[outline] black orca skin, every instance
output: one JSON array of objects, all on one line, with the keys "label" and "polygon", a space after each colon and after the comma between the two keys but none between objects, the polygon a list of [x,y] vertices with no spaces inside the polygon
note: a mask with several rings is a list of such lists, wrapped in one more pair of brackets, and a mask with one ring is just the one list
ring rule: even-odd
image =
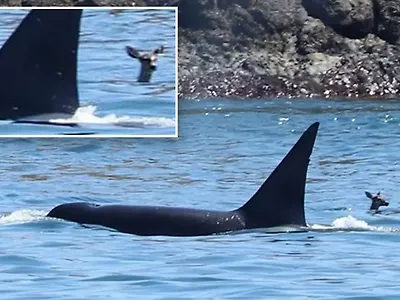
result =
[{"label": "black orca skin", "polygon": [[308,167],[319,126],[317,121],[307,129],[289,152],[258,190],[242,207],[227,212],[174,207],[115,205],[100,205],[89,203],[70,203],[62,204],[52,209],[46,216],[84,224],[100,225],[126,233],[146,236],[155,235],[178,236],[201,236],[247,229],[264,228],[288,225],[306,226],[304,207],[305,187]]},{"label": "black orca skin", "polygon": [[[0,50],[0,120],[17,120],[29,117],[55,113],[62,113],[72,116],[79,106],[79,101],[77,83],[77,57],[82,9],[32,9],[22,21],[13,33],[3,45]],[[30,119],[29,123],[35,123],[34,119]]]}]

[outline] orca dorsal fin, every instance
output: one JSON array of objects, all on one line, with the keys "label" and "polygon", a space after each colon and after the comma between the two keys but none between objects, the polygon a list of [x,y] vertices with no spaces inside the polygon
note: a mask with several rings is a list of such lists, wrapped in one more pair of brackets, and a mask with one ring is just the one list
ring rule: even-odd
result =
[{"label": "orca dorsal fin", "polygon": [[252,228],[269,227],[285,225],[297,225],[306,226],[304,207],[304,201],[307,172],[310,158],[314,145],[319,126],[317,121],[307,129],[293,147],[249,201],[238,210],[244,214],[246,221],[246,228]]},{"label": "orca dorsal fin", "polygon": [[64,113],[73,115],[79,106],[79,102],[77,86],[77,56],[82,9],[32,9],[5,43],[0,50],[0,120],[10,119],[14,120],[35,115],[54,113]]}]

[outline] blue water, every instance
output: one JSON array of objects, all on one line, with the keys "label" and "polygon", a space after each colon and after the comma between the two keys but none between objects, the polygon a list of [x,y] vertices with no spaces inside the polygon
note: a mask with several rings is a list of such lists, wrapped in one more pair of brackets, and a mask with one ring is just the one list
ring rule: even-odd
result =
[{"label": "blue water", "polygon": [[[72,119],[82,126],[74,129],[56,126],[11,124],[7,121],[0,121],[0,135],[52,135],[78,133],[91,133],[97,135],[161,135],[174,136],[177,132],[175,68],[175,10],[171,9],[156,10],[140,9],[114,10],[106,9],[95,10],[84,10],[81,25],[81,34],[78,55],[78,85],[80,97],[81,107]],[[161,45],[167,46],[166,52],[159,56],[157,68],[153,75],[151,83],[138,83],[136,79],[139,73],[140,67],[139,62],[127,56],[124,49],[127,44],[146,51],[152,51]],[[0,46],[5,42],[29,11],[25,9],[1,9],[0,14]]]},{"label": "blue water", "polygon": [[[1,140],[0,180],[0,299],[142,299],[397,299],[400,294],[400,255],[397,250],[400,239],[400,214],[371,215],[368,211],[370,201],[364,195],[365,189],[375,194],[379,189],[390,203],[386,211],[400,209],[400,138],[400,103],[393,101],[323,101],[315,100],[293,101],[231,100],[195,101],[181,100],[180,105],[179,139],[74,139],[67,142],[63,139],[33,139]],[[223,210],[235,209],[249,199],[304,131],[313,121],[320,121],[321,125],[309,169],[306,191],[306,218],[312,230],[305,233],[289,233],[269,234],[261,231],[203,237],[178,238],[170,237],[141,237],[49,219],[42,217],[55,205],[71,201],[93,201],[101,204],[112,203],[177,206]]]}]

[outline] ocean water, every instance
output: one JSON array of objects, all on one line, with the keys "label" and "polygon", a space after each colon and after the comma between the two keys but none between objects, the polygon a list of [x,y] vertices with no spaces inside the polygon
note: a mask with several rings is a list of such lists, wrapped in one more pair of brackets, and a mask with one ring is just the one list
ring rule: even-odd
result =
[{"label": "ocean water", "polygon": [[[394,101],[270,100],[240,100],[216,99],[195,101],[184,100],[180,102],[179,138],[163,139],[1,139],[0,180],[0,299],[154,299],[397,299],[400,294],[400,254],[396,251],[400,237],[400,215],[396,213],[400,206],[400,138],[400,102]],[[115,203],[121,204],[162,205],[224,210],[234,209],[246,202],[264,181],[309,125],[317,120],[321,123],[309,169],[306,190],[306,218],[310,228],[309,232],[272,234],[262,230],[202,237],[143,237],[115,232],[104,228],[90,227],[43,217],[53,206],[69,201],[88,201],[103,204]],[[368,210],[371,201],[364,196],[365,189],[375,194],[379,189],[390,204],[381,214],[371,214]],[[279,199],[270,199],[272,210]]]},{"label": "ocean water", "polygon": [[[80,98],[80,107],[70,121],[81,124],[79,128],[71,128],[60,126],[13,124],[8,121],[0,121],[0,135],[59,135],[75,133],[97,135],[158,135],[173,136],[177,134],[176,97],[176,80],[175,63],[176,45],[175,26],[176,18],[174,9],[130,9],[126,10],[116,9],[88,9],[83,11],[80,41],[78,52],[78,86]],[[157,69],[153,75],[150,83],[137,83],[140,67],[139,61],[131,59],[125,52],[125,48],[128,44],[144,51],[152,51],[161,45],[167,46],[164,54],[159,55]],[[0,9],[0,47],[5,42],[29,11],[25,9]]]}]

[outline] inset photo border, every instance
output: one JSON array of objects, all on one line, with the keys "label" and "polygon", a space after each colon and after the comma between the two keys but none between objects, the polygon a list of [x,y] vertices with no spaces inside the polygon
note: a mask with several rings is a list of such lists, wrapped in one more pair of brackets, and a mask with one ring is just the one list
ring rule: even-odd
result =
[{"label": "inset photo border", "polygon": [[0,137],[36,138],[41,137],[158,137],[178,137],[178,13],[176,7],[33,7],[26,8],[14,7],[0,7]]}]

